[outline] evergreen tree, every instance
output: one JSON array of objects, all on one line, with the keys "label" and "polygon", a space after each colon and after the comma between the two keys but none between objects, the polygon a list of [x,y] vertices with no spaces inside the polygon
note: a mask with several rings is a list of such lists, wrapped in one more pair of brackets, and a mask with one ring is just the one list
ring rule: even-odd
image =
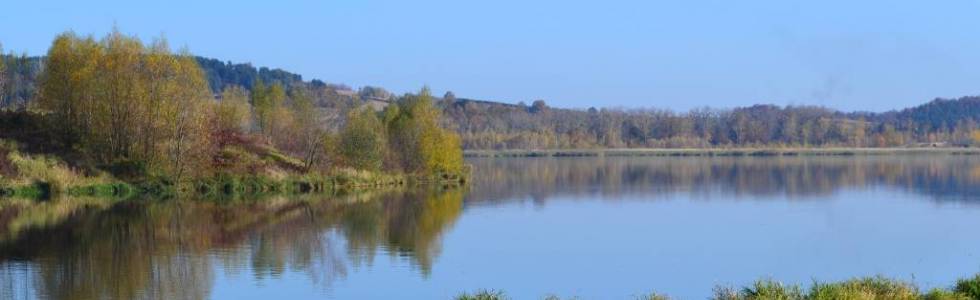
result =
[{"label": "evergreen tree", "polygon": [[3,47],[1,42],[0,45],[0,108],[6,103],[5,99],[6,91],[6,61],[5,63],[6,58],[3,53]]}]

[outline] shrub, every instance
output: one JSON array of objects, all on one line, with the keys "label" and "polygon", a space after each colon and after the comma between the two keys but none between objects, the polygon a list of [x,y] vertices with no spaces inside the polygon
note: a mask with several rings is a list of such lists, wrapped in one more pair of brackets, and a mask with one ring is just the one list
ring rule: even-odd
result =
[{"label": "shrub", "polygon": [[480,290],[473,294],[463,293],[459,295],[454,299],[458,300],[500,300],[509,299],[502,291],[486,290]]},{"label": "shrub", "polygon": [[52,192],[58,192],[63,190],[67,187],[75,185],[78,183],[79,176],[53,158],[42,156],[33,156],[23,155],[17,152],[10,152],[7,157],[16,170],[17,178],[25,183],[42,182],[48,184],[48,189]]},{"label": "shrub", "polygon": [[665,295],[656,293],[648,293],[650,294],[640,295],[635,297],[634,299],[639,300],[670,300],[671,298]]},{"label": "shrub", "polygon": [[966,279],[961,279],[957,281],[954,291],[961,294],[965,295],[973,299],[980,299],[980,274],[978,274],[973,277]]},{"label": "shrub", "polygon": [[131,179],[142,179],[149,174],[145,162],[136,160],[129,160],[125,159],[123,160],[119,160],[106,166],[106,170],[118,178]]},{"label": "shrub", "polygon": [[884,278],[879,276],[853,279],[841,282],[829,283],[814,283],[809,294],[809,298],[822,300],[831,299],[917,299],[919,294],[917,288],[912,284],[902,281]]},{"label": "shrub", "polygon": [[16,150],[16,146],[14,143],[5,141],[6,140],[0,140],[0,183],[4,177],[10,177],[14,176],[16,171],[12,162],[8,159],[8,154]]},{"label": "shrub", "polygon": [[744,288],[740,293],[739,298],[749,300],[761,299],[770,300],[790,300],[803,299],[803,293],[799,286],[793,285],[785,285],[779,282],[771,280],[759,280],[754,283],[753,286]]},{"label": "shrub", "polygon": [[712,293],[713,295],[711,299],[714,300],[736,300],[740,299],[738,291],[734,288],[730,286],[714,286]]},{"label": "shrub", "polygon": [[971,298],[963,294],[954,292],[948,290],[942,289],[931,289],[927,294],[922,296],[922,300],[970,300]]},{"label": "shrub", "polygon": [[381,169],[384,156],[384,148],[387,143],[384,134],[384,126],[378,118],[374,111],[369,109],[352,110],[348,115],[348,119],[340,135],[340,153],[346,166],[358,169],[376,171]]}]

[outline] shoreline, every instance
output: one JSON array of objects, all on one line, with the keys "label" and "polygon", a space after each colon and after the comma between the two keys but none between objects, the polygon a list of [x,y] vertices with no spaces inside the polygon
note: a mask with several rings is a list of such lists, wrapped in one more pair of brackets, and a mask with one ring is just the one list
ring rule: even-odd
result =
[{"label": "shoreline", "polygon": [[504,150],[464,150],[464,157],[469,158],[541,157],[636,157],[703,156],[707,157],[718,156],[843,156],[866,155],[917,155],[928,154],[951,155],[980,155],[980,148],[926,147],[862,148],[850,147],[812,148],[774,148],[678,148],[674,149],[662,148],[620,148],[598,149],[550,149],[530,150],[526,149]]},{"label": "shoreline", "polygon": [[395,174],[363,172],[355,172],[327,175],[310,174],[300,175],[292,175],[277,179],[258,175],[221,175],[175,183],[158,180],[146,180],[138,182],[129,182],[118,180],[102,183],[62,186],[47,181],[38,181],[27,184],[4,184],[0,181],[0,200],[10,198],[25,198],[38,200],[49,199],[63,194],[70,196],[86,196],[127,199],[140,196],[187,196],[206,197],[249,196],[272,194],[283,194],[290,195],[323,193],[337,191],[356,191],[372,189],[433,185],[464,185],[468,180],[466,174],[441,173],[429,175]]}]

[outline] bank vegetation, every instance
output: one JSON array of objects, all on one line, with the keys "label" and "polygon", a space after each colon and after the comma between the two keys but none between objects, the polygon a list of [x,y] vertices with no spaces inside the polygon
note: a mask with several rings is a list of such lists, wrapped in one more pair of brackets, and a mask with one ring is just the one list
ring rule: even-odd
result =
[{"label": "bank vegetation", "polygon": [[228,85],[219,93],[212,93],[209,82],[194,56],[185,51],[172,52],[165,39],[157,39],[148,44],[115,30],[100,39],[67,32],[54,38],[37,81],[37,91],[28,106],[0,112],[0,194],[41,196],[62,192],[98,194],[233,190],[245,192],[264,191],[312,191],[334,188],[465,180],[460,137],[440,126],[441,111],[436,107],[428,89],[404,95],[380,111],[369,106],[352,107],[336,130],[323,124],[308,90],[300,86],[286,86],[279,82],[256,82],[251,89]]}]

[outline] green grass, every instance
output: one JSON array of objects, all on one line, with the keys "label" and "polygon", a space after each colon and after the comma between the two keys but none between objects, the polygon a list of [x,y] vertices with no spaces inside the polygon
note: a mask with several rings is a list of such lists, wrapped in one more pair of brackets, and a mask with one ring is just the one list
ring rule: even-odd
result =
[{"label": "green grass", "polygon": [[13,181],[15,185],[28,185],[34,183],[40,182],[48,185],[44,189],[50,192],[60,192],[66,187],[75,185],[78,183],[80,176],[76,174],[60,163],[54,158],[42,156],[30,156],[21,154],[17,152],[10,152],[8,156],[9,161],[13,164],[18,174]]},{"label": "green grass", "polygon": [[942,289],[931,289],[927,294],[922,295],[921,299],[926,300],[966,300],[977,299],[968,296],[964,294],[948,290]]},{"label": "green grass", "polygon": [[[670,300],[674,299],[664,294],[654,293],[650,293],[646,294],[642,294],[633,296],[632,300]],[[547,300],[562,300],[562,298],[556,295],[549,295],[540,299]],[[581,299],[583,298],[577,297],[564,298],[564,299],[573,300]]]},{"label": "green grass", "polygon": [[821,300],[840,299],[884,299],[907,300],[916,299],[920,298],[919,292],[916,286],[910,283],[881,277],[868,277],[864,278],[853,279],[841,282],[825,283],[814,283],[808,295],[807,299]]},{"label": "green grass", "polygon": [[[815,282],[806,290],[797,285],[786,284],[770,279],[758,280],[748,286],[737,288],[729,286],[715,286],[709,299],[716,300],[980,300],[980,273],[970,278],[960,279],[951,289],[935,288],[925,293],[921,292],[914,283],[878,276],[857,278],[835,282]],[[453,299],[459,300],[508,299],[501,290],[482,290],[472,294],[463,293]],[[633,298],[643,300],[667,300],[672,298],[666,295],[657,293],[648,293]],[[558,296],[548,296],[542,299],[557,300]]]},{"label": "green grass", "polygon": [[980,273],[971,278],[967,278],[958,280],[954,289],[955,292],[962,294],[971,298],[980,300]]},{"label": "green grass", "polygon": [[114,196],[130,193],[130,186],[114,180],[104,173],[93,176],[87,176],[69,167],[56,157],[43,155],[28,155],[17,151],[17,145],[10,142],[0,140],[0,154],[4,155],[0,158],[0,162],[8,168],[6,177],[0,177],[0,196],[32,198],[49,198],[56,194],[67,193],[78,195],[105,196]]},{"label": "green grass", "polygon": [[64,192],[67,194],[73,196],[109,197],[118,198],[128,198],[137,194],[137,191],[135,187],[127,183],[121,182],[115,182],[113,183],[104,183],[88,185],[70,187]]},{"label": "green grass", "polygon": [[786,285],[776,281],[770,280],[760,280],[755,282],[752,286],[743,288],[739,293],[739,299],[755,300],[755,299],[778,300],[792,300],[803,299],[803,293],[799,286],[793,285]]},{"label": "green grass", "polygon": [[328,175],[313,174],[284,174],[280,176],[220,174],[210,177],[176,182],[172,179],[160,176],[151,177],[132,183],[104,179],[88,181],[80,180],[67,181],[40,179],[11,183],[0,182],[0,197],[16,197],[46,199],[61,193],[76,196],[126,197],[138,195],[148,195],[156,197],[171,197],[179,195],[185,195],[197,198],[230,199],[277,194],[300,194],[333,192],[339,190],[355,190],[438,183],[458,184],[464,181],[461,177],[448,175],[424,176],[393,174],[348,170],[341,170]]},{"label": "green grass", "polygon": [[[328,174],[287,170],[280,168],[266,168],[259,172],[248,172],[242,167],[208,177],[178,180],[168,176],[145,171],[143,167],[120,163],[119,172],[129,174],[130,181],[121,181],[103,173],[97,176],[84,176],[68,167],[55,157],[39,155],[25,155],[15,151],[7,150],[2,161],[7,167],[8,177],[0,177],[0,197],[13,197],[47,199],[62,193],[74,196],[90,196],[119,198],[137,195],[147,195],[155,197],[173,197],[179,195],[188,195],[198,198],[235,199],[244,197],[253,198],[271,194],[286,194],[319,193],[346,190],[400,186],[412,184],[459,183],[466,181],[461,174],[441,173],[430,175],[416,175],[396,174],[345,169],[336,170]],[[280,165],[288,165],[298,169],[299,161],[283,156],[276,152],[268,151],[265,157]],[[239,153],[232,149],[226,153],[240,161],[252,159],[246,151]],[[13,176],[9,176],[9,168],[14,170]]]},{"label": "green grass", "polygon": [[48,187],[42,183],[33,183],[35,184],[23,185],[6,185],[0,184],[0,197],[23,198],[29,198],[38,199],[46,197],[50,193]]},{"label": "green grass", "polygon": [[320,193],[333,191],[427,184],[460,184],[466,181],[464,173],[441,173],[426,175],[375,172],[347,169],[337,169],[328,174],[306,171],[302,161],[284,154],[271,147],[258,145],[251,148],[229,147],[222,150],[218,158],[221,172],[209,177],[176,179],[148,169],[146,165],[132,161],[122,161],[102,167],[116,176],[94,169],[90,172],[96,176],[88,176],[70,167],[57,157],[42,155],[29,155],[19,152],[17,144],[0,139],[0,197],[11,197],[48,199],[60,194],[117,198],[138,195],[146,195],[154,197],[171,197],[187,195],[199,198],[231,199],[276,194]]}]

